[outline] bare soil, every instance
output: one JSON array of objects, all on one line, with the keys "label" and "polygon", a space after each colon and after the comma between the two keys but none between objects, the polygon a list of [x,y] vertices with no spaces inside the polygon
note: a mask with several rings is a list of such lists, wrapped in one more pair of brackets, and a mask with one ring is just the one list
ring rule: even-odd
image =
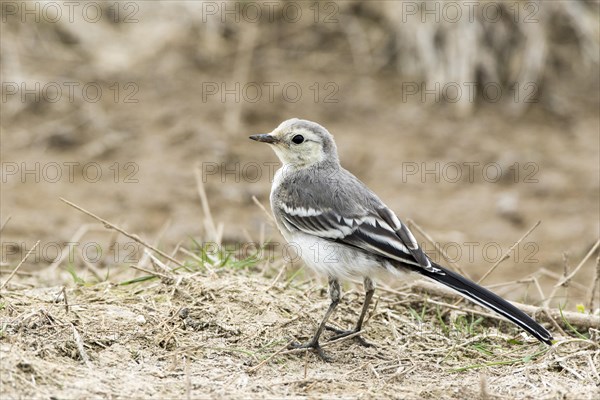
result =
[{"label": "bare soil", "polygon": [[[379,291],[376,297],[377,306],[370,314],[364,337],[375,346],[366,348],[351,339],[324,347],[334,362],[326,363],[312,353],[276,354],[292,340],[308,340],[327,306],[327,295],[315,281],[277,281],[260,275],[260,270],[221,270],[216,277],[204,274],[187,275],[179,282],[159,282],[121,286],[105,283],[67,289],[68,311],[60,287],[17,291],[4,295],[0,351],[2,356],[2,398],[7,399],[36,398],[305,398],[423,398],[430,399],[471,398],[592,399],[598,395],[597,367],[600,357],[599,341],[562,338],[552,350],[521,334],[507,323],[489,319],[469,330],[470,317],[450,314],[439,316],[440,308],[416,295],[395,295]],[[332,321],[335,326],[349,329],[357,318],[362,295],[359,290],[348,290]],[[411,309],[424,316],[422,320],[416,319]],[[83,362],[78,340],[88,361]],[[266,363],[259,363],[274,354]]]}]

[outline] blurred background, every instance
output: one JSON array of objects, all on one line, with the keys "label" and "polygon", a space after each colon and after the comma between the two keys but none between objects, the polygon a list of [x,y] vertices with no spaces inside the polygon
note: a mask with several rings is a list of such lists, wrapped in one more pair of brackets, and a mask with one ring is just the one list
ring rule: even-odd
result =
[{"label": "blurred background", "polygon": [[[247,140],[250,134],[269,132],[283,120],[296,117],[318,121],[335,135],[343,165],[371,187],[403,219],[416,221],[472,278],[478,278],[539,220],[543,221],[511,254],[486,281],[489,285],[527,277],[542,270],[550,272],[536,275],[546,296],[567,264],[571,271],[594,245],[599,237],[599,41],[599,3],[595,1],[509,1],[460,2],[414,1],[276,1],[2,2],[1,47],[2,90],[1,121],[2,190],[1,195],[2,269],[5,273],[40,239],[40,247],[24,267],[30,271],[47,267],[82,225],[94,221],[58,200],[63,196],[102,217],[168,249],[180,242],[209,240],[197,188],[197,168],[224,244],[263,239],[282,240],[251,196],[267,206],[271,179],[278,160],[268,147]],[[576,277],[568,307],[584,299],[594,274],[595,255]],[[531,282],[497,290],[509,298],[539,301],[541,296]],[[109,232],[81,237],[81,241],[110,241]],[[426,251],[441,261],[431,245],[417,234]],[[567,300],[556,293],[556,302]]]}]

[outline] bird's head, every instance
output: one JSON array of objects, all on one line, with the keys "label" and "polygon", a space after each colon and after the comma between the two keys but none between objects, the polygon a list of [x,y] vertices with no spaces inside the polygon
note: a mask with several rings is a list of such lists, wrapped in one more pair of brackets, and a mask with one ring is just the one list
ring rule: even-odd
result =
[{"label": "bird's head", "polygon": [[337,149],[332,135],[322,126],[314,122],[293,118],[283,122],[275,129],[270,133],[250,136],[250,139],[270,144],[273,149],[280,160],[284,165],[296,168],[305,168],[323,162],[329,162],[338,163]]}]

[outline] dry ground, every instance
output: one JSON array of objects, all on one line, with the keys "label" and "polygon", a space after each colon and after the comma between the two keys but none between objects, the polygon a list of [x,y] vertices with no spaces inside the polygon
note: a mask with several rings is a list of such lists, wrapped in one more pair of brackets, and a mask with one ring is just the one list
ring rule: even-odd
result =
[{"label": "dry ground", "polygon": [[[113,270],[108,282],[85,282],[86,277],[73,274],[74,286],[12,290],[2,294],[0,353],[2,361],[1,381],[2,399],[124,398],[377,398],[588,399],[597,398],[600,381],[600,345],[598,329],[580,330],[589,340],[568,329],[568,334],[553,329],[558,342],[551,349],[526,336],[505,321],[453,310],[443,298],[411,292],[405,288],[379,290],[363,336],[376,346],[366,348],[349,339],[324,347],[335,360],[327,364],[312,353],[288,354],[283,349],[292,340],[308,340],[329,302],[323,283],[305,275],[302,270],[279,270],[263,262],[248,264],[227,260],[225,266],[207,271],[194,259],[176,273],[165,270],[138,275],[134,282],[131,268]],[[362,298],[361,288],[349,287],[331,323],[349,328],[357,318]],[[23,277],[22,282],[38,279]]]}]

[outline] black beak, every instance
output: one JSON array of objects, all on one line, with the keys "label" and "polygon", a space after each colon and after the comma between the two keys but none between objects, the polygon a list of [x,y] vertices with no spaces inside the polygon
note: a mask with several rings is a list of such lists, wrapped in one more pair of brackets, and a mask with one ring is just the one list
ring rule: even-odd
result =
[{"label": "black beak", "polygon": [[249,137],[250,139],[261,142],[272,144],[278,143],[278,139],[273,136],[269,134],[256,134],[258,135],[253,135]]}]

